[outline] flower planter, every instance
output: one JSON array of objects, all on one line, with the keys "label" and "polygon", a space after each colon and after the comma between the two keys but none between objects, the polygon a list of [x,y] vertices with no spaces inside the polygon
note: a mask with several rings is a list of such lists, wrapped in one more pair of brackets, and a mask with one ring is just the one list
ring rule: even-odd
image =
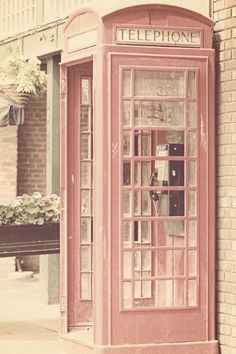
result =
[{"label": "flower planter", "polygon": [[60,228],[59,223],[48,223],[41,225],[34,225],[30,224],[24,225],[0,225],[0,257],[4,257],[24,255],[49,254],[52,253],[58,253],[60,249],[60,244],[59,240]]}]

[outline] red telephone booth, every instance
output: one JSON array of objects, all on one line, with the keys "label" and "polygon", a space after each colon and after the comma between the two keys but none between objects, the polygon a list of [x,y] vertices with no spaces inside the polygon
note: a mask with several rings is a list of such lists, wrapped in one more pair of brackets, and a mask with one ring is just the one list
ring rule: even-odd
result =
[{"label": "red telephone booth", "polygon": [[64,32],[65,40],[61,69],[61,186],[62,210],[61,243],[61,342],[68,353],[135,354],[218,354],[218,346],[215,337],[215,251],[214,142],[215,138],[214,121],[214,51],[212,47],[212,20],[185,9],[163,5],[144,5],[122,9],[101,18],[93,11],[86,9],[78,11],[67,21]]}]

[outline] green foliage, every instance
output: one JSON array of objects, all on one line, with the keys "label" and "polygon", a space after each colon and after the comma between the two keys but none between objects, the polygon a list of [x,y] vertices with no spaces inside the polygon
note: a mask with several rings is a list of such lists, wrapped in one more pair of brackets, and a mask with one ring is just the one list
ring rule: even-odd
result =
[{"label": "green foliage", "polygon": [[14,55],[7,57],[0,69],[0,84],[3,85],[15,84],[17,87],[17,92],[21,93],[25,93],[37,95],[46,90],[46,86],[47,78],[45,72],[40,70],[40,66],[41,62],[35,57],[29,59],[25,59],[24,57]]},{"label": "green foliage", "polygon": [[36,224],[41,225],[45,223],[59,222],[60,216],[60,200],[58,196],[54,194],[50,196],[42,196],[40,193],[36,192],[32,195],[25,194],[16,198],[15,202],[11,205],[0,205],[0,225],[21,224]]}]

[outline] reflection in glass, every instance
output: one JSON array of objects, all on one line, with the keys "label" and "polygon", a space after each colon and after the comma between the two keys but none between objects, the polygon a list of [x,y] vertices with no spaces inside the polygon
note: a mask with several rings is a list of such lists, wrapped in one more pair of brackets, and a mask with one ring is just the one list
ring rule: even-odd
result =
[{"label": "reflection in glass", "polygon": [[195,128],[196,126],[196,102],[189,102],[188,105],[188,126],[192,128]]},{"label": "reflection in glass", "polygon": [[126,126],[130,126],[131,122],[131,105],[130,101],[124,101],[123,104],[123,125]]},{"label": "reflection in glass", "polygon": [[148,126],[146,127],[154,126],[152,127],[161,126],[173,126],[184,127],[184,106],[183,102],[175,101],[138,101],[136,100],[134,105],[135,111],[135,126]]},{"label": "reflection in glass", "polygon": [[188,163],[188,170],[187,168],[188,174],[188,185],[191,186],[196,186],[196,161],[192,160],[191,159]]},{"label": "reflection in glass", "polygon": [[195,72],[191,71],[188,74],[188,96],[191,97],[195,97],[196,95],[196,87],[195,87],[196,85]]},{"label": "reflection in glass", "polygon": [[135,70],[135,95],[138,96],[184,96],[184,72],[165,71],[155,70]]},{"label": "reflection in glass", "polygon": [[188,155],[191,156],[196,156],[196,133],[194,132],[189,132],[188,137]]},{"label": "reflection in glass", "polygon": [[81,244],[90,244],[91,240],[91,222],[89,218],[81,218],[80,233],[81,240]]},{"label": "reflection in glass", "polygon": [[123,78],[124,92],[124,96],[126,97],[131,95],[131,71],[129,70],[124,70],[123,73]]}]

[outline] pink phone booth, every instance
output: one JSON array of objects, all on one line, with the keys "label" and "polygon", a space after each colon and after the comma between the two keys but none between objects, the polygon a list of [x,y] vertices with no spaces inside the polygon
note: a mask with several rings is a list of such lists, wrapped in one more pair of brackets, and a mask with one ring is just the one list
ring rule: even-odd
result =
[{"label": "pink phone booth", "polygon": [[214,51],[212,47],[212,21],[198,14],[182,8],[162,5],[144,5],[121,9],[102,18],[92,10],[82,9],[71,16],[65,25],[64,34],[64,46],[61,68],[61,188],[62,210],[61,245],[61,344],[67,353],[136,354],[218,354],[218,344],[215,337],[215,249],[214,142],[215,138],[214,121]]}]

